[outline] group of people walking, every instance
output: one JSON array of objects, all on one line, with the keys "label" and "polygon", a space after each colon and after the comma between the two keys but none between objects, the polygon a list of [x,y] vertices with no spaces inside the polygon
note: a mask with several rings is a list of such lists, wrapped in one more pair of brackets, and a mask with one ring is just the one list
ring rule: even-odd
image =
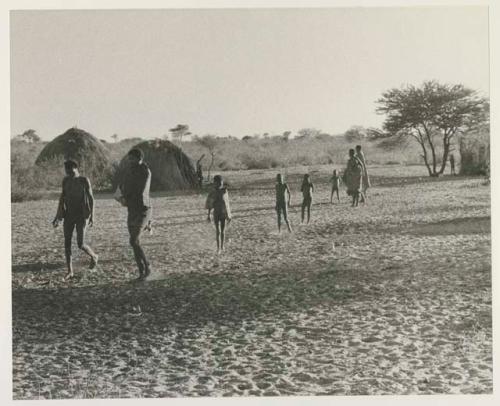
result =
[{"label": "group of people walking", "polygon": [[[127,224],[130,242],[139,273],[138,280],[145,280],[151,273],[151,266],[140,243],[140,237],[145,230],[151,229],[152,208],[150,194],[151,172],[144,160],[143,151],[134,147],[127,155],[129,165],[118,187],[115,197],[128,211]],[[94,200],[90,181],[78,173],[78,165],[75,161],[69,160],[64,163],[66,175],[62,183],[62,191],[53,225],[57,227],[59,223],[63,221],[65,255],[67,268],[66,278],[72,278],[74,274],[72,263],[72,237],[76,228],[78,247],[90,257],[90,269],[96,268],[99,256],[85,243],[86,226],[93,226],[94,210]],[[349,158],[343,177],[334,169],[331,179],[331,187],[330,204],[335,193],[339,200],[340,183],[343,180],[347,188],[347,194],[352,197],[352,206],[357,206],[360,200],[366,202],[366,191],[370,184],[363,153],[359,144],[355,149],[349,150]],[[229,194],[220,175],[216,175],[206,200],[205,207],[208,211],[207,222],[214,222],[216,234],[217,252],[224,251],[225,231],[232,218],[229,200]],[[293,232],[288,213],[291,202],[291,191],[282,174],[277,174],[275,188],[275,208],[277,215],[278,232],[281,232],[282,219],[289,231]],[[305,174],[301,186],[302,199],[301,210],[301,222],[310,221],[313,198],[314,186],[309,174]]]}]

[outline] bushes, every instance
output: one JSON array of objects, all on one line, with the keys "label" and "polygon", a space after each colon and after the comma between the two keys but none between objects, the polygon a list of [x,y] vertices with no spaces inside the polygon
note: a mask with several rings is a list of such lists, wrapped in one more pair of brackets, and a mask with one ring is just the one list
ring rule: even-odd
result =
[{"label": "bushes", "polygon": [[[344,166],[347,160],[349,148],[353,148],[355,144],[349,142],[342,136],[321,136],[293,138],[286,142],[280,137],[271,137],[260,139],[252,137],[245,141],[232,138],[218,138],[212,171],[241,170],[248,169],[261,170],[295,166],[308,166],[328,164],[340,169]],[[43,147],[43,143],[31,144],[20,142],[11,142],[12,189],[12,202],[40,198],[46,190],[59,190],[64,173],[62,160],[44,162],[41,166],[34,170],[34,163],[37,155]],[[419,147],[413,143],[393,142],[388,145],[383,143],[363,142],[363,147],[368,164],[421,164]],[[97,174],[99,175],[95,178],[81,170],[82,174],[89,177],[95,190],[110,190],[114,173],[117,164],[130,149],[144,140],[136,138],[113,143],[107,143],[105,147],[112,163]],[[182,142],[181,149],[186,155],[195,161],[204,154],[208,157],[202,163],[206,173],[210,159],[207,148],[195,140]]]},{"label": "bushes", "polygon": [[268,169],[275,168],[279,166],[278,160],[274,157],[269,155],[257,156],[259,155],[241,154],[240,158],[242,165],[247,169]]}]

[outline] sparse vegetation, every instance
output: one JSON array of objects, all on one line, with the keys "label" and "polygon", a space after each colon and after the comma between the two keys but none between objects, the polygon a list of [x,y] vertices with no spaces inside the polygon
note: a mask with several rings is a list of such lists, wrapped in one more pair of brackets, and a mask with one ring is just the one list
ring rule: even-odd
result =
[{"label": "sparse vegetation", "polygon": [[377,112],[387,116],[383,127],[390,135],[413,137],[421,147],[423,159],[430,176],[437,177],[444,172],[453,141],[459,136],[463,139],[480,126],[485,126],[489,121],[489,102],[484,98],[479,96],[477,92],[462,85],[453,85],[441,84],[435,81],[426,81],[419,87],[411,85],[400,88],[394,88],[384,92],[381,98],[377,101],[378,105]]},{"label": "sparse vegetation", "polygon": [[[294,135],[290,129],[278,134],[269,133],[246,135],[241,140],[231,135],[223,137],[215,135],[194,136],[183,142],[183,138],[191,135],[188,124],[180,124],[169,130],[173,139],[178,140],[179,148],[192,160],[208,152],[210,158],[207,171],[209,181],[213,170],[224,171],[283,168],[329,164],[338,169],[342,169],[347,159],[347,150],[357,144],[362,144],[368,164],[404,165],[425,164],[430,176],[436,177],[443,174],[450,152],[458,150],[460,156],[455,158],[461,174],[470,175],[484,174],[489,177],[489,102],[474,91],[461,85],[443,85],[430,80],[420,87],[410,86],[386,91],[378,101],[377,112],[388,115],[382,129],[353,126],[343,134],[331,135],[314,128],[301,128]],[[46,192],[58,188],[62,174],[62,157],[60,148],[53,148],[54,143],[41,142],[35,130],[30,129],[11,139],[11,183],[12,201],[39,199]],[[120,161],[131,148],[146,140],[139,138],[119,139],[118,134],[112,134],[113,143],[95,140],[83,169],[82,173],[90,177],[96,190],[105,190],[110,188]],[[79,131],[84,131],[73,128],[64,133]],[[418,143],[408,142],[414,138]],[[84,158],[77,153],[77,158]]]}]

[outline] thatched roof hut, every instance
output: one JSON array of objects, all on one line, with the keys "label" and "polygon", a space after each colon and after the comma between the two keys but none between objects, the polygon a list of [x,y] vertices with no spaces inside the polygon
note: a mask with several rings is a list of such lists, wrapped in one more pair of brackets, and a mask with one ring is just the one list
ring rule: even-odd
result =
[{"label": "thatched roof hut", "polygon": [[489,176],[490,160],[490,142],[489,131],[483,129],[483,131],[475,132],[462,137],[459,140],[459,147],[461,160],[460,165],[460,174],[465,175],[484,175]]},{"label": "thatched roof hut", "polygon": [[[148,165],[152,173],[151,186],[151,191],[170,190],[178,190],[195,188],[197,184],[196,172],[192,160],[177,146],[166,140],[158,139],[139,143],[133,148],[138,148],[144,152],[144,160]],[[118,184],[121,178],[126,171],[127,163],[126,156],[120,162],[114,184]]]},{"label": "thatched roof hut", "polygon": [[75,160],[79,165],[80,172],[84,175],[90,178],[93,183],[99,183],[108,172],[111,165],[108,151],[104,145],[95,137],[91,134],[81,129],[73,127],[57,137],[47,144],[42,150],[36,160],[36,165],[43,165],[52,162],[59,162],[69,159]]}]

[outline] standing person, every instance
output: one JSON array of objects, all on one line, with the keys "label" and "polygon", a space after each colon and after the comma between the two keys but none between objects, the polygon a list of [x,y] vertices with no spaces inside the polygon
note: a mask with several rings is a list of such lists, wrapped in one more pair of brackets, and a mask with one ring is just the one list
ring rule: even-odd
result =
[{"label": "standing person", "polygon": [[128,213],[127,224],[130,237],[130,242],[139,271],[139,275],[138,280],[143,280],[149,276],[151,272],[151,268],[146,256],[140,244],[140,237],[142,232],[150,226],[151,222],[151,201],[149,196],[151,179],[151,172],[147,164],[143,162],[144,156],[142,151],[137,148],[133,148],[128,154],[129,167],[120,186],[125,204],[127,207]]},{"label": "standing person", "polygon": [[288,206],[290,205],[291,197],[290,191],[287,184],[283,180],[282,174],[277,174],[277,182],[275,186],[276,194],[276,206],[275,206],[277,214],[278,232],[281,233],[281,217],[283,214],[283,218],[287,226],[289,232],[292,232],[291,226],[289,222],[288,215]]},{"label": "standing person", "polygon": [[330,203],[334,204],[333,203],[333,197],[334,193],[336,193],[338,202],[340,202],[339,195],[340,181],[340,177],[338,174],[336,168],[333,172],[331,179],[332,188],[331,191]]},{"label": "standing person", "polygon": [[305,211],[307,208],[307,224],[309,224],[314,187],[309,174],[305,174],[303,180],[301,187],[301,191],[303,195],[303,200],[301,208],[301,223],[304,223]]},{"label": "standing person", "polygon": [[71,249],[73,232],[76,228],[78,247],[91,258],[90,269],[94,269],[97,265],[98,257],[84,241],[86,225],[93,226],[94,200],[90,181],[85,177],[79,175],[78,166],[76,162],[72,160],[66,160],[64,164],[66,175],[63,180],[62,185],[62,190],[56,215],[52,226],[57,227],[60,221],[64,220],[63,224],[65,255],[67,267],[67,272],[65,279],[73,278],[74,274],[72,264],[72,254]]},{"label": "standing person", "polygon": [[455,159],[453,153],[451,153],[449,157],[450,166],[451,174],[452,175],[456,175],[455,170]]},{"label": "standing person", "polygon": [[224,186],[222,177],[219,175],[214,176],[214,177],[214,188],[212,189],[207,197],[206,204],[206,209],[208,209],[207,221],[211,222],[210,215],[212,209],[213,211],[213,218],[216,229],[217,252],[218,254],[224,251],[225,234],[226,219],[228,225],[231,220],[231,212],[229,202],[229,196],[227,190]]},{"label": "standing person", "polygon": [[363,166],[359,160],[355,155],[354,149],[349,149],[349,158],[347,163],[347,167],[344,174],[345,178],[345,182],[347,187],[347,194],[352,197],[352,207],[358,206],[360,196],[363,197]]},{"label": "standing person", "polygon": [[360,145],[356,145],[356,153],[355,155],[361,163],[363,168],[363,175],[362,173],[363,181],[362,200],[364,203],[366,196],[366,192],[367,190],[371,185],[369,177],[366,166],[366,162],[364,154]]},{"label": "standing person", "polygon": [[200,158],[196,163],[196,173],[198,184],[199,189],[202,189],[203,183],[203,168],[201,162],[205,155],[203,154]]}]

